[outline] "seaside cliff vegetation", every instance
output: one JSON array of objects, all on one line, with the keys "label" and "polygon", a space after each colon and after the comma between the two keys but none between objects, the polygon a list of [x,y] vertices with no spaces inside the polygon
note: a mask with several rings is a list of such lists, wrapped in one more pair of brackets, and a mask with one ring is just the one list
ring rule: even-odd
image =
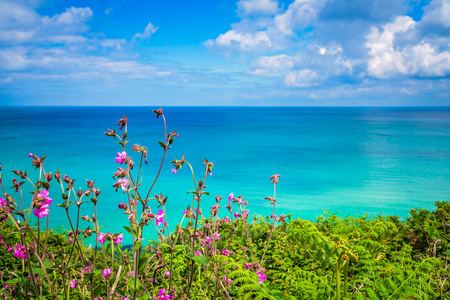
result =
[{"label": "seaside cliff vegetation", "polygon": [[[133,245],[123,246],[123,233],[106,233],[99,223],[97,209],[103,205],[100,190],[95,187],[95,181],[86,180],[87,190],[76,189],[75,180],[57,170],[47,173],[44,167],[44,157],[28,153],[37,172],[31,174],[18,170],[11,171],[18,177],[12,180],[11,193],[0,175],[1,194],[0,201],[0,294],[3,299],[196,299],[450,299],[449,267],[450,213],[450,202],[436,202],[434,210],[412,209],[407,219],[403,220],[396,216],[371,216],[365,215],[341,217],[326,211],[313,222],[288,215],[276,215],[277,192],[276,188],[282,176],[275,174],[270,177],[274,194],[265,198],[274,208],[271,216],[250,215],[249,204],[242,195],[215,196],[216,204],[202,211],[202,198],[210,193],[206,190],[206,182],[212,175],[214,164],[205,159],[199,180],[184,154],[179,160],[172,161],[172,172],[177,174],[183,167],[192,173],[194,190],[187,192],[192,195],[192,204],[187,207],[179,224],[169,226],[166,209],[167,196],[151,193],[163,167],[166,154],[178,136],[176,131],[168,133],[163,109],[155,109],[156,118],[162,117],[164,124],[164,141],[159,142],[163,151],[161,163],[152,182],[140,182],[140,170],[147,161],[147,148],[135,143],[131,149],[140,160],[136,169],[131,153],[127,153],[127,116],[117,121],[121,129],[107,131],[105,135],[115,138],[122,149],[115,159],[119,166],[113,176],[117,180],[112,188],[122,192],[125,202],[119,204],[118,209],[123,211],[124,233],[133,236]],[[48,216],[58,210],[67,215],[71,227],[66,231],[49,229]],[[81,205],[93,205],[93,216],[80,216]],[[157,239],[147,241],[146,233],[149,229],[157,232]],[[23,193],[23,184],[32,186],[32,194]],[[86,242],[90,239],[95,240],[95,247],[88,247]],[[77,218],[72,220],[70,212],[77,211]],[[52,200],[61,197],[56,206]]]}]

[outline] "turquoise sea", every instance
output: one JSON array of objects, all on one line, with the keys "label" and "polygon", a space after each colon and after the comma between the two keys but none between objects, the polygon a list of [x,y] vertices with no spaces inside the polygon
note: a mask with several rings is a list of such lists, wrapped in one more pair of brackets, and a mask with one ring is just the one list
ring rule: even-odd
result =
[{"label": "turquoise sea", "polygon": [[[274,189],[268,177],[276,173],[282,175],[277,190],[277,214],[293,212],[295,217],[313,219],[326,209],[341,215],[376,214],[393,214],[405,218],[412,207],[433,208],[434,201],[450,201],[450,107],[355,108],[319,107],[163,107],[167,119],[168,131],[176,130],[180,134],[169,151],[161,176],[152,192],[168,196],[167,210],[171,227],[182,218],[182,210],[192,203],[192,197],[187,192],[193,189],[192,179],[187,165],[176,175],[171,172],[171,160],[180,158],[184,153],[199,177],[204,174],[203,157],[214,163],[213,176],[207,179],[206,186],[211,195],[203,202],[203,212],[207,214],[216,194],[227,197],[229,193],[240,194],[250,203],[250,213],[271,215],[270,203],[264,197],[272,195]],[[119,165],[114,160],[121,147],[111,138],[103,135],[107,128],[118,129],[117,122],[125,113],[128,118],[128,137],[131,141],[129,151],[138,163],[138,155],[131,152],[131,145],[135,143],[149,147],[149,164],[141,171],[144,191],[150,186],[157,171],[163,152],[157,141],[164,139],[162,118],[156,119],[151,110],[159,107],[0,107],[0,162],[3,167],[3,183],[9,193],[18,196],[11,188],[12,169],[27,170],[31,179],[37,180],[38,175],[26,153],[31,152],[39,156],[47,155],[45,169],[54,173],[57,168],[76,180],[75,186],[86,190],[85,179],[96,180],[96,185],[101,187],[99,207],[99,222],[107,227],[103,231],[124,232],[122,226],[127,224],[126,218],[116,206],[121,202],[127,202],[124,194],[114,189],[112,175]],[[51,205],[50,222],[52,227],[67,226],[64,209]],[[61,190],[54,180],[50,193],[54,204],[61,203]],[[84,204],[83,214],[92,212],[92,203]],[[88,225],[82,220],[82,229]],[[220,214],[225,217],[225,208]]]}]

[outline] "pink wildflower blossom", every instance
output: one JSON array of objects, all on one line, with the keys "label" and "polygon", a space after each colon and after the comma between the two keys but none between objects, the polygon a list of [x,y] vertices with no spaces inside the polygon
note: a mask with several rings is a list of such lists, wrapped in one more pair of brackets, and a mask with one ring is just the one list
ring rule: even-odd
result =
[{"label": "pink wildflower blossom", "polygon": [[233,192],[232,194],[231,192],[228,197],[228,201],[231,201],[234,196]]},{"label": "pink wildflower blossom", "polygon": [[118,179],[116,183],[112,186],[115,187],[116,187],[116,192],[118,188],[122,188],[125,192],[126,191],[129,184],[128,178],[120,178],[122,179]]},{"label": "pink wildflower blossom", "polygon": [[111,269],[109,268],[105,269],[103,271],[103,277],[108,278],[111,276]]},{"label": "pink wildflower blossom", "polygon": [[259,272],[257,273],[258,277],[258,283],[261,284],[266,280],[267,280],[267,277],[265,273]]},{"label": "pink wildflower blossom", "polygon": [[100,233],[97,239],[98,242],[99,240],[100,244],[103,244],[105,241],[105,234],[101,233]]},{"label": "pink wildflower blossom", "polygon": [[47,204],[42,204],[40,208],[36,208],[33,210],[33,214],[38,217],[41,218],[43,218],[49,214],[49,205]]},{"label": "pink wildflower blossom", "polygon": [[170,277],[170,271],[165,271],[164,274],[166,277]]},{"label": "pink wildflower blossom", "polygon": [[17,247],[13,252],[15,257],[18,258],[25,259],[26,257],[25,247],[23,245],[22,247],[20,243],[17,243]]},{"label": "pink wildflower blossom", "polygon": [[229,256],[229,251],[227,249],[223,249],[222,254],[226,256]]},{"label": "pink wildflower blossom", "polygon": [[76,287],[76,281],[75,280],[71,280],[70,282],[70,286],[72,289]]},{"label": "pink wildflower blossom", "polygon": [[171,171],[172,173],[177,174],[178,172],[179,171],[175,168],[172,168]]},{"label": "pink wildflower blossom", "polygon": [[5,202],[6,204],[6,200],[4,198],[0,198],[0,206],[2,206]]},{"label": "pink wildflower blossom", "polygon": [[211,239],[208,235],[205,239],[206,244],[209,245],[210,245],[211,241]]},{"label": "pink wildflower blossom", "polygon": [[158,212],[158,214],[156,216],[156,226],[158,226],[162,223],[164,222],[164,213],[162,209],[161,208]]},{"label": "pink wildflower blossom", "polygon": [[53,200],[52,198],[49,198],[49,194],[48,190],[43,190],[36,196],[38,197],[42,197],[47,201],[45,202],[49,205],[51,205],[51,204]]},{"label": "pink wildflower blossom", "polygon": [[236,212],[232,215],[236,218],[239,218],[240,215]]},{"label": "pink wildflower blossom", "polygon": [[215,240],[219,240],[220,239],[220,235],[221,234],[218,233],[214,234],[214,238]]},{"label": "pink wildflower blossom", "polygon": [[118,235],[116,239],[114,239],[114,242],[116,245],[122,242],[123,240],[123,234],[121,233],[119,234]]},{"label": "pink wildflower blossom", "polygon": [[85,268],[87,274],[88,272],[89,274],[90,270],[89,266],[86,266]]},{"label": "pink wildflower blossom", "polygon": [[200,256],[201,255],[201,251],[199,249],[196,253],[195,251],[195,255]]},{"label": "pink wildflower blossom", "polygon": [[115,162],[122,164],[126,161],[127,154],[124,150],[122,153],[117,152],[117,157],[115,158]]},{"label": "pink wildflower blossom", "polygon": [[225,217],[225,221],[228,225],[229,219],[228,217]]}]

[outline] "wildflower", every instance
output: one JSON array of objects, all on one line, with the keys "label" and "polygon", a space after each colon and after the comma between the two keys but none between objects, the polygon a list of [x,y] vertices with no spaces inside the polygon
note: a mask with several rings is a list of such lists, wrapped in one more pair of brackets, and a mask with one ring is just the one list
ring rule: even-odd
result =
[{"label": "wildflower", "polygon": [[158,212],[158,214],[156,216],[156,226],[158,226],[162,223],[164,222],[164,213],[162,209],[161,208]]},{"label": "wildflower", "polygon": [[273,175],[270,177],[270,180],[272,180],[273,184],[277,184],[279,182],[278,178],[282,177],[281,176],[277,174]]},{"label": "wildflower", "polygon": [[223,249],[222,254],[222,255],[229,256],[229,251],[227,249]]},{"label": "wildflower", "polygon": [[221,234],[218,233],[214,234],[214,238],[215,240],[219,240],[220,239],[220,235]]},{"label": "wildflower", "polygon": [[132,277],[134,278],[135,274],[133,269],[131,272]]},{"label": "wildflower", "polygon": [[97,298],[94,298],[94,300],[103,300],[103,298],[101,297]]},{"label": "wildflower", "polygon": [[86,266],[85,269],[86,273],[89,273],[90,271],[90,270],[89,266]]},{"label": "wildflower", "polygon": [[240,214],[236,212],[232,215],[236,218],[239,218],[240,216]]},{"label": "wildflower", "polygon": [[267,280],[267,277],[265,273],[262,273],[261,271],[257,273],[258,279],[258,283],[261,284],[266,280]]},{"label": "wildflower", "polygon": [[103,244],[105,241],[105,234],[101,233],[100,233],[97,239],[98,242],[99,240],[100,244]]},{"label": "wildflower", "polygon": [[126,125],[128,122],[126,115],[124,115],[124,117],[118,121],[118,125],[122,126],[120,128],[120,129],[121,131],[123,127],[126,126]]},{"label": "wildflower", "polygon": [[109,278],[111,275],[111,270],[112,269],[108,268],[103,270],[103,274],[102,274],[104,278]]},{"label": "wildflower", "polygon": [[115,240],[114,238],[114,242],[116,245],[122,242],[123,240],[123,234],[121,233],[120,232]]},{"label": "wildflower", "polygon": [[69,238],[69,242],[72,243],[73,242],[72,238]]},{"label": "wildflower", "polygon": [[232,194],[231,192],[228,197],[228,201],[230,202],[234,196],[233,192]]},{"label": "wildflower", "polygon": [[228,217],[225,217],[225,221],[228,225],[229,219]]},{"label": "wildflower", "polygon": [[40,197],[44,198],[47,204],[50,205],[51,205],[51,204],[53,200],[54,199],[49,198],[49,194],[48,190],[43,190],[38,194],[37,195],[38,199]]},{"label": "wildflower", "polygon": [[18,258],[25,259],[26,257],[25,247],[23,246],[19,243],[17,243],[17,247],[13,252],[15,257]]},{"label": "wildflower", "polygon": [[166,277],[170,277],[170,271],[165,271],[164,274]]},{"label": "wildflower", "polygon": [[6,200],[4,198],[0,198],[0,206],[2,206],[5,202],[6,204]]},{"label": "wildflower", "polygon": [[76,281],[75,280],[71,280],[70,282],[70,286],[72,289],[76,287]]},{"label": "wildflower", "polygon": [[115,159],[116,162],[122,164],[126,161],[127,154],[124,150],[122,153],[117,152],[117,157]]},{"label": "wildflower", "polygon": [[116,183],[113,184],[113,187],[115,187],[117,192],[118,187],[119,188],[121,188],[125,191],[126,191],[129,183],[128,178],[121,178],[123,179],[118,179]]},{"label": "wildflower", "polygon": [[249,213],[249,210],[247,210],[243,212],[243,216],[246,217],[248,217]]},{"label": "wildflower", "polygon": [[122,209],[127,210],[128,209],[128,205],[124,203],[120,203],[118,206],[119,209]]},{"label": "wildflower", "polygon": [[210,245],[211,241],[211,239],[208,235],[205,239],[206,244],[209,245]]},{"label": "wildflower", "polygon": [[201,255],[201,251],[199,249],[196,253],[195,251],[195,255],[200,256]]},{"label": "wildflower", "polygon": [[171,171],[172,173],[177,174],[178,172],[179,171],[175,168],[172,168]]},{"label": "wildflower", "polygon": [[49,208],[48,210],[49,205],[47,204],[41,204],[43,205],[38,205],[41,207],[33,209],[33,214],[38,217],[41,218],[42,218],[48,215],[49,213]]}]

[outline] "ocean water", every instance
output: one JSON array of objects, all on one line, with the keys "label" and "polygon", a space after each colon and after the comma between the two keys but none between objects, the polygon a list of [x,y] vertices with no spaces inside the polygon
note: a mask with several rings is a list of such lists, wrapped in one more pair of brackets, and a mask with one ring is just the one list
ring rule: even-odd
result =
[{"label": "ocean water", "polygon": [[[206,196],[202,205],[204,213],[208,213],[216,195],[224,196],[223,205],[228,194],[242,195],[250,204],[250,214],[271,215],[271,205],[264,197],[273,195],[273,186],[268,177],[276,173],[282,175],[277,186],[277,201],[276,213],[294,213],[294,217],[313,219],[328,209],[341,215],[382,214],[400,215],[404,220],[412,207],[432,209],[435,201],[450,201],[450,107],[383,108],[237,107],[163,107],[167,121],[168,132],[175,130],[179,133],[167,155],[160,178],[152,192],[168,196],[167,209],[171,228],[181,220],[182,212],[192,201],[192,195],[185,193],[194,189],[190,169],[186,166],[176,175],[171,172],[171,160],[180,158],[184,153],[200,179],[204,174],[203,158],[214,163],[213,176],[207,178],[206,187],[212,196]],[[142,193],[146,193],[156,175],[163,152],[157,141],[164,139],[162,118],[156,119],[151,110],[158,107],[0,107],[0,162],[3,167],[3,183],[9,193],[19,197],[10,187],[14,175],[10,170],[28,170],[29,177],[35,180],[39,177],[26,153],[46,156],[45,169],[54,173],[57,169],[75,179],[75,188],[86,189],[85,179],[95,180],[96,186],[101,188],[99,207],[99,222],[106,226],[103,231],[122,232],[128,220],[116,206],[121,202],[127,202],[121,191],[115,192],[112,175],[119,166],[114,160],[121,148],[112,138],[103,135],[107,128],[118,129],[117,122],[125,113],[128,118],[128,149],[137,164],[140,157],[131,151],[131,145],[135,143],[149,147],[149,164],[144,166],[142,172]],[[68,226],[64,209],[51,205],[50,224],[53,228]],[[49,192],[55,203],[62,203],[61,190],[55,182]],[[83,204],[82,214],[92,214],[92,203]],[[80,222],[82,229],[89,225],[84,221]],[[25,203],[29,205],[30,198],[27,194]],[[70,214],[75,217],[75,205]],[[227,215],[224,208],[220,215]],[[156,211],[156,202],[152,206]]]}]

